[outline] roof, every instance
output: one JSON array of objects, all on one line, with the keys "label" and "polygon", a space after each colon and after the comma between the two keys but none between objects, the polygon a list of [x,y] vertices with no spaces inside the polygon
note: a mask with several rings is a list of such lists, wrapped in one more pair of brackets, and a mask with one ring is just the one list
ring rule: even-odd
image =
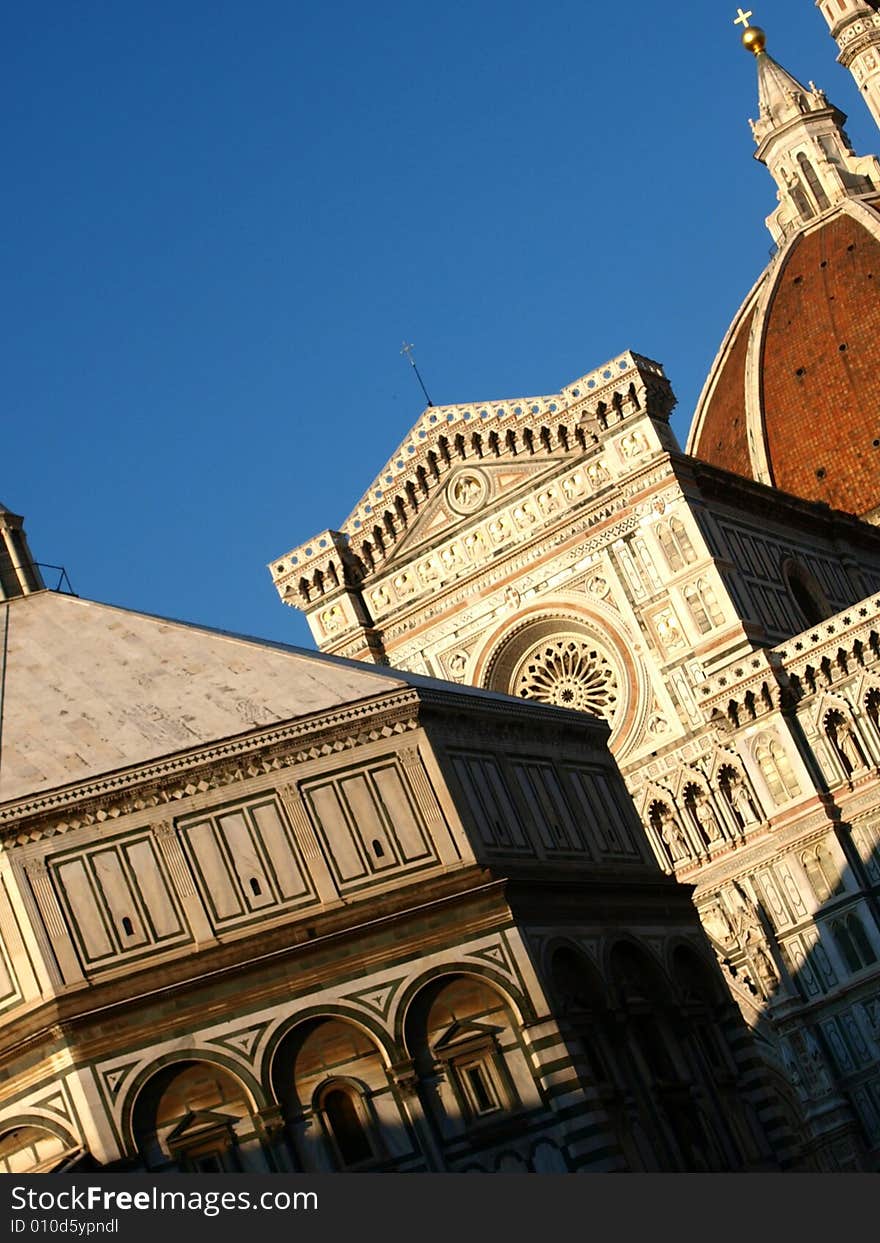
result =
[{"label": "roof", "polygon": [[485,690],[170,619],[154,616],[46,590],[0,603],[0,803],[20,799],[285,722],[311,717],[351,704],[366,702],[409,688],[481,702],[491,710],[567,718],[581,730],[592,730],[604,742],[605,724],[582,713],[553,708]]},{"label": "roof", "polygon": [[2,660],[2,736],[0,740],[0,800],[6,801],[89,778],[274,723],[302,717],[399,689],[406,676],[285,646],[151,616],[50,591],[41,591],[0,605],[0,639],[5,638]]},{"label": "roof", "polygon": [[773,259],[737,314],[711,370],[699,402],[687,449],[694,456],[798,495],[858,515],[871,514],[880,502],[880,216],[869,202],[847,200],[812,227],[799,231]]}]

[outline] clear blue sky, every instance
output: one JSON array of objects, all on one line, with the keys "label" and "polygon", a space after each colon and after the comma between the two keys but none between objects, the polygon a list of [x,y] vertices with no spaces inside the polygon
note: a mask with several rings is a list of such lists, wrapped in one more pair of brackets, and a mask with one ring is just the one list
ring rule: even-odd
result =
[{"label": "clear blue sky", "polygon": [[[23,514],[36,558],[65,566],[79,595],[215,626],[311,645],[303,619],[277,599],[265,564],[324,527],[340,525],[424,405],[414,375],[398,351],[408,339],[436,404],[551,392],[628,347],[663,361],[680,400],[674,423],[683,442],[702,382],[728,322],[769,255],[763,218],[775,205],[773,183],[754,159],[747,118],[756,113],[754,64],[738,44],[734,3],[688,0],[675,4],[446,0],[445,4],[203,0],[113,3],[51,1],[7,7],[4,20],[3,113],[3,504]],[[801,79],[814,78],[850,116],[849,133],[860,152],[877,151],[879,136],[811,0],[766,0],[754,10],[776,57]]]}]

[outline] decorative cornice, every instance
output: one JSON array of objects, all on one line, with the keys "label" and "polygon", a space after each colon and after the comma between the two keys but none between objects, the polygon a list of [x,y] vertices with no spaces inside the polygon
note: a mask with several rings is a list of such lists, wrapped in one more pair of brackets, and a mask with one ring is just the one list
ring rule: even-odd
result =
[{"label": "decorative cornice", "polygon": [[745,725],[774,711],[790,708],[816,694],[825,693],[850,680],[856,670],[866,671],[880,665],[880,594],[863,600],[784,642],[773,649],[760,650],[732,662],[699,685],[696,694],[707,721],[723,716],[732,728]]},{"label": "decorative cornice", "polygon": [[[575,457],[599,442],[598,434],[641,410],[664,423],[676,402],[660,364],[628,351],[552,396],[428,408],[339,531],[325,531],[269,565],[277,590],[288,603],[294,601],[304,580],[309,586],[301,604],[325,593],[329,571],[331,587],[361,579],[374,566],[385,561],[433,492],[445,487],[451,469],[465,462],[477,467],[485,452],[495,460],[522,456],[537,459],[563,453]],[[371,543],[367,556],[364,543]]]},{"label": "decorative cornice", "polygon": [[[422,629],[426,623],[457,611],[460,606],[478,597],[482,598],[496,585],[524,570],[535,568],[539,549],[541,563],[564,545],[572,545],[567,554],[571,562],[580,561],[638,528],[647,510],[635,502],[635,498],[664,484],[673,485],[672,491],[680,493],[669,455],[665,453],[660,460],[655,459],[623,488],[592,502],[575,520],[572,515],[576,508],[568,508],[553,515],[551,521],[536,526],[526,539],[515,544],[505,556],[486,560],[485,566],[474,565],[444,591],[432,593],[432,603],[425,608],[423,593],[415,597],[407,607],[396,601],[390,602],[388,613],[398,620],[380,632],[386,647],[417,628]],[[601,529],[585,542],[581,536],[604,523]],[[670,504],[674,498],[670,496],[665,499]]]},{"label": "decorative cornice", "polygon": [[[419,703],[429,697],[410,687],[356,703],[335,711],[260,730],[86,782],[0,806],[0,842],[15,844],[155,807],[344,750],[417,728]],[[64,820],[61,815],[67,808],[76,808],[76,819]],[[310,745],[291,750],[291,745],[306,739]]]}]

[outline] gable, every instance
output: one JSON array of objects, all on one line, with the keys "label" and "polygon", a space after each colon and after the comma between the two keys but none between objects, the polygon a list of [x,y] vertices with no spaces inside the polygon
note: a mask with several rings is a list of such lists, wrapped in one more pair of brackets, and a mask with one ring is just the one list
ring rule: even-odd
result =
[{"label": "gable", "polygon": [[[450,489],[469,475],[487,473],[496,466],[513,471],[512,487],[523,469],[548,470],[562,458],[579,458],[597,443],[599,432],[641,410],[665,420],[676,402],[660,365],[629,351],[552,395],[489,403],[428,408],[340,528],[327,530],[270,564],[270,571],[282,600],[307,608],[331,586],[358,584],[405,548],[407,556],[449,532],[456,504]],[[478,487],[469,500],[464,493],[454,520],[474,515],[481,507]]]},{"label": "gable", "polygon": [[413,523],[396,543],[385,565],[387,569],[406,562],[469,527],[489,509],[510,500],[520,492],[531,491],[545,475],[553,475],[565,455],[559,454],[534,461],[497,463],[478,461],[453,467],[444,479],[442,487],[428,501]]}]

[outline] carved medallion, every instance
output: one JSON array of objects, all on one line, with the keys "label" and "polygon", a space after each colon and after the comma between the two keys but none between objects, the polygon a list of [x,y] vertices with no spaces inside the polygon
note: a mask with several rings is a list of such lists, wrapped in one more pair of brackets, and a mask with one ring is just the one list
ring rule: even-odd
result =
[{"label": "carved medallion", "polygon": [[458,514],[470,514],[479,510],[484,503],[488,494],[488,482],[484,474],[471,470],[460,471],[451,479],[446,492],[449,505]]}]

